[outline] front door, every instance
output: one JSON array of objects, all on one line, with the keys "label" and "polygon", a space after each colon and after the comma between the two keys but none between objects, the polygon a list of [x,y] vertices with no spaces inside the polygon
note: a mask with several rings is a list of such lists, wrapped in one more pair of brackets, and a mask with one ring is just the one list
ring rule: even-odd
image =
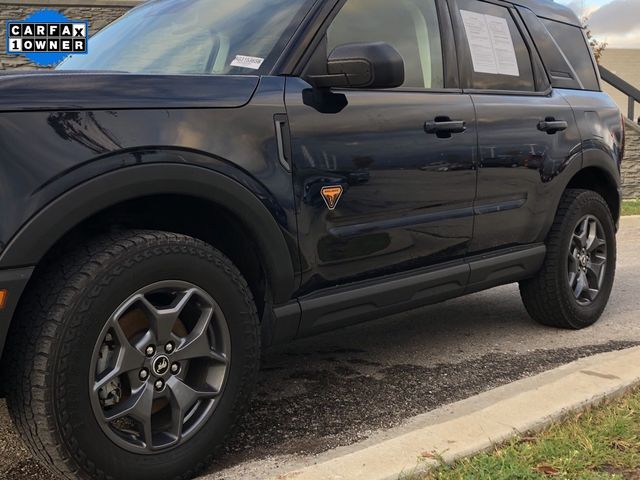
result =
[{"label": "front door", "polygon": [[[405,83],[401,88],[390,90],[316,90],[302,78],[288,78],[285,97],[290,129],[303,278],[301,294],[323,288],[463,259],[472,237],[474,200],[476,192],[475,156],[477,145],[475,114],[471,98],[458,91],[444,65],[452,50],[443,52],[440,23],[448,14],[437,8],[436,0],[347,0],[331,24],[316,54],[326,62],[327,54],[337,46],[350,43],[384,41],[396,48],[405,61]],[[460,127],[450,132],[435,133],[434,123],[451,122]]]}]

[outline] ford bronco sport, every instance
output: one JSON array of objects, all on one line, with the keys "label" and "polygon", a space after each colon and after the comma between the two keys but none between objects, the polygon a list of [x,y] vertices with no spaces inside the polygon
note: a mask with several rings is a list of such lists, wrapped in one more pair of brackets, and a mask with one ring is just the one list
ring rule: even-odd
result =
[{"label": "ford bronco sport", "polygon": [[517,281],[530,317],[545,325],[579,330],[596,322],[607,305],[614,278],[624,136],[621,113],[600,87],[599,74],[578,19],[569,10],[548,0],[155,0],[136,8],[91,39],[88,55],[71,56],[53,72],[0,75],[0,335],[2,386],[13,420],[34,455],[55,474],[64,478],[154,480],[192,478],[214,457],[246,405],[256,379],[262,347]]}]

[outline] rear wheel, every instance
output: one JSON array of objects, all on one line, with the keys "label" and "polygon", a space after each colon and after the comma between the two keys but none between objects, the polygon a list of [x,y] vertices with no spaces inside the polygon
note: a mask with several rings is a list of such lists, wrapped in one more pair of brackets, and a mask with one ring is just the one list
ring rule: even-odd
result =
[{"label": "rear wheel", "polygon": [[259,360],[259,325],[253,298],[241,274],[225,256],[207,244],[185,236],[162,232],[142,231],[100,238],[63,255],[40,275],[13,323],[20,325],[12,336],[9,405],[13,420],[35,456],[56,474],[69,478],[99,478],[174,479],[191,478],[212,459],[247,403],[257,372]]},{"label": "rear wheel", "polygon": [[520,283],[520,290],[525,307],[532,317],[541,324],[564,328],[579,329],[587,327],[598,321],[607,305],[614,281],[616,264],[616,242],[614,222],[610,211],[604,199],[598,194],[592,191],[580,190],[568,190],[564,195],[547,241],[547,255],[542,269],[534,278]]}]

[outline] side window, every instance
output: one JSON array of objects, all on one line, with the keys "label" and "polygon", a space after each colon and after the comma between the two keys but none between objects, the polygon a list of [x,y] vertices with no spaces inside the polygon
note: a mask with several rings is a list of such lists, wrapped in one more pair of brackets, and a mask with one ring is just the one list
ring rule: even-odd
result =
[{"label": "side window", "polygon": [[327,31],[327,49],[329,53],[338,46],[351,43],[372,42],[384,41],[390,44],[401,54],[405,63],[405,87],[435,89],[444,88],[444,74],[442,48],[435,0],[348,0],[335,18]]},{"label": "side window", "polygon": [[469,88],[489,90],[536,91],[529,49],[509,10],[504,7],[476,0],[458,0],[459,13],[458,26],[463,38],[462,49],[467,53],[460,56],[461,62],[467,62],[461,66],[461,72],[467,72]]},{"label": "side window", "polygon": [[584,37],[583,32],[579,27],[568,25],[550,20],[542,19],[543,23],[554,39],[556,43],[562,50],[567,60],[571,65],[580,82],[584,90],[600,90],[598,79],[595,70],[591,54]]},{"label": "side window", "polygon": [[531,11],[523,7],[519,7],[519,12],[526,25],[528,31],[536,45],[538,51],[550,78],[551,84],[554,88],[581,89],[577,75],[571,66],[559,46],[538,17]]}]

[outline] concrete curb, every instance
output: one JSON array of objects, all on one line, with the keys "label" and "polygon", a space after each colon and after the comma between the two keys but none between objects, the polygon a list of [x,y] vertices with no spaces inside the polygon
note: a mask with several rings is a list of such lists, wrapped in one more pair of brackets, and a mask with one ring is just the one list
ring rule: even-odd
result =
[{"label": "concrete curb", "polygon": [[435,452],[448,462],[486,450],[516,434],[538,430],[574,412],[619,395],[640,384],[640,347],[607,353],[583,359],[536,376],[518,381],[417,417],[394,432],[395,436],[390,437],[389,432],[381,434],[379,439],[372,438],[361,444],[334,450],[319,457],[317,463],[275,477],[281,480],[397,480],[402,473],[426,471],[436,464],[435,460],[422,458],[422,452]]}]

